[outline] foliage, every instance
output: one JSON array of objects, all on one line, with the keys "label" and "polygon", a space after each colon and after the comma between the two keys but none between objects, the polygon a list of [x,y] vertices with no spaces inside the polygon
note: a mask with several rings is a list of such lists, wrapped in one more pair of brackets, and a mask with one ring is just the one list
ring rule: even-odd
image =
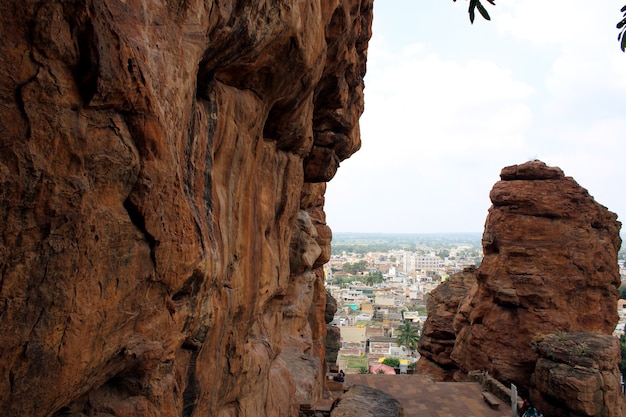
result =
[{"label": "foliage", "polygon": [[[470,0],[468,10],[470,21],[472,25],[475,18],[475,10],[477,10],[485,20],[491,20],[489,15],[485,7],[481,4],[480,0]],[[618,35],[618,40],[620,43],[620,47],[623,52],[626,52],[626,5],[619,10],[624,14],[622,19],[617,23],[616,27],[620,31]],[[491,4],[495,6],[495,0],[486,0]]]},{"label": "foliage", "polygon": [[355,274],[366,269],[367,269],[368,266],[367,261],[363,260],[354,263],[350,263],[348,262],[343,264],[342,266],[343,272],[349,273],[351,274]]},{"label": "foliage", "polygon": [[407,369],[412,370],[414,370],[416,368],[417,362],[413,362],[409,364]]},{"label": "foliage", "polygon": [[400,346],[405,346],[412,350],[417,350],[417,348],[420,336],[419,335],[419,327],[414,325],[409,321],[405,321],[398,329],[398,335],[396,338],[396,343]]},{"label": "foliage", "polygon": [[620,297],[622,299],[626,299],[626,286],[621,286],[619,287]]},{"label": "foliage", "polygon": [[383,276],[381,272],[380,271],[377,271],[373,272],[369,272],[365,278],[364,280],[367,285],[371,286],[375,284],[378,284],[383,282]]},{"label": "foliage", "polygon": [[334,285],[336,285],[342,288],[354,281],[354,277],[336,277],[330,282]]},{"label": "foliage", "polygon": [[[405,250],[414,251],[421,248],[430,251],[434,249],[455,247],[462,244],[464,245],[468,244],[474,247],[481,247],[481,239],[482,233],[445,233],[423,234],[394,234],[344,233],[339,232],[333,233],[332,252],[333,255],[341,255],[343,252],[363,255],[370,252],[389,252],[393,250]],[[396,261],[390,259],[391,263]]]},{"label": "foliage", "polygon": [[620,11],[624,13],[624,17],[623,18],[617,25],[617,29],[621,30],[620,31],[618,35],[618,41],[620,41],[621,39],[620,46],[622,51],[626,53],[626,5],[622,7]]},{"label": "foliage", "polygon": [[400,365],[400,360],[397,358],[389,357],[391,358],[385,358],[382,363],[385,365],[395,368],[398,368]]},{"label": "foliage", "polygon": [[[490,21],[490,17],[487,11],[481,3],[480,0],[470,0],[469,8],[468,11],[471,23],[473,23],[475,16],[475,10],[477,9],[483,18]],[[486,0],[491,4],[495,6],[495,0]],[[452,0],[455,1],[457,0]]]},{"label": "foliage", "polygon": [[369,368],[365,366],[361,366],[363,367],[359,367],[358,372],[360,374],[370,374]]}]

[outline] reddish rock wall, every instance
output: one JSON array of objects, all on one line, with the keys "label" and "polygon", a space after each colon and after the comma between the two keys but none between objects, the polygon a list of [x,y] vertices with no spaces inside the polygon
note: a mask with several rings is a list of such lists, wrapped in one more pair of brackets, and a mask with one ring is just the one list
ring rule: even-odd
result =
[{"label": "reddish rock wall", "polygon": [[323,211],[324,182],[332,178],[340,162],[360,147],[358,120],[363,108],[362,83],[371,24],[372,0],[233,2],[169,1],[72,1],[44,2],[8,0],[0,3],[0,214],[3,221],[0,236],[0,406],[3,416],[80,416],[84,415],[147,416],[259,416],[296,415],[298,400],[318,395],[323,366],[325,301],[320,267],[329,256],[330,233]]},{"label": "reddish rock wall", "polygon": [[454,328],[454,319],[461,304],[475,286],[477,271],[475,267],[469,267],[458,273],[452,275],[429,294],[427,302],[428,317],[423,326],[418,348],[421,355],[416,367],[416,372],[426,374],[439,381],[450,381],[454,379],[454,375],[459,369],[456,363],[450,358],[456,339],[456,332]]},{"label": "reddish rock wall", "polygon": [[526,393],[538,357],[529,345],[537,336],[558,332],[581,332],[612,334],[618,319],[616,309],[620,279],[617,263],[617,254],[621,241],[619,235],[620,224],[614,214],[598,203],[570,177],[565,177],[560,169],[547,166],[538,160],[504,168],[501,174],[502,180],[494,185],[490,195],[492,201],[483,236],[484,258],[478,270],[477,286],[472,296],[467,298],[455,319],[457,338],[451,357],[463,371],[484,370],[503,382],[514,382]]}]

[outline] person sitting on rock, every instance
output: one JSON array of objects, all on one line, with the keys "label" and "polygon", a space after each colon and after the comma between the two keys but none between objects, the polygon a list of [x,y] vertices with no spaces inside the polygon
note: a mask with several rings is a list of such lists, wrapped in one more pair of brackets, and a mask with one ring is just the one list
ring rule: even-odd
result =
[{"label": "person sitting on rock", "polygon": [[344,370],[340,370],[338,374],[333,377],[333,380],[339,382],[344,382],[345,376],[345,375],[343,371]]}]

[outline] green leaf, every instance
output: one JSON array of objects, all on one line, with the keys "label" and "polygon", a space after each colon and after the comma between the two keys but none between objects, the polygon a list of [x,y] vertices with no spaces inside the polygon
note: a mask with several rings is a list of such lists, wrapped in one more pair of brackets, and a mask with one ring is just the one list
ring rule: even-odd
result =
[{"label": "green leaf", "polygon": [[468,12],[469,13],[470,21],[473,25],[473,22],[475,18],[475,14],[474,10],[478,1],[479,0],[470,0]]},{"label": "green leaf", "polygon": [[490,20],[490,17],[487,11],[478,0],[477,5],[477,7],[480,13],[483,17],[486,20]]}]

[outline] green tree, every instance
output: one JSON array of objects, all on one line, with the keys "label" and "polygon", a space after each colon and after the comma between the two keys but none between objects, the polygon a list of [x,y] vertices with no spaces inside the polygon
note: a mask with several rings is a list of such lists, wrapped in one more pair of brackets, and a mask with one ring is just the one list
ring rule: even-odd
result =
[{"label": "green tree", "polygon": [[370,286],[383,282],[383,276],[381,272],[380,271],[376,271],[374,272],[370,272],[366,275],[365,279],[365,283]]},{"label": "green tree", "polygon": [[391,357],[389,358],[385,358],[382,363],[385,365],[390,366],[394,368],[398,368],[400,366],[400,362],[398,358],[395,358]]},{"label": "green tree", "polygon": [[619,287],[620,297],[622,299],[626,299],[626,286],[621,286]]},{"label": "green tree", "polygon": [[413,324],[407,320],[397,329],[398,333],[396,338],[396,342],[398,346],[404,346],[412,350],[417,350],[417,348],[420,336],[419,333],[420,333],[419,326]]},{"label": "green tree", "polygon": [[353,263],[344,263],[342,266],[343,271],[354,275],[355,274],[366,269],[367,269],[367,262],[364,260]]}]

